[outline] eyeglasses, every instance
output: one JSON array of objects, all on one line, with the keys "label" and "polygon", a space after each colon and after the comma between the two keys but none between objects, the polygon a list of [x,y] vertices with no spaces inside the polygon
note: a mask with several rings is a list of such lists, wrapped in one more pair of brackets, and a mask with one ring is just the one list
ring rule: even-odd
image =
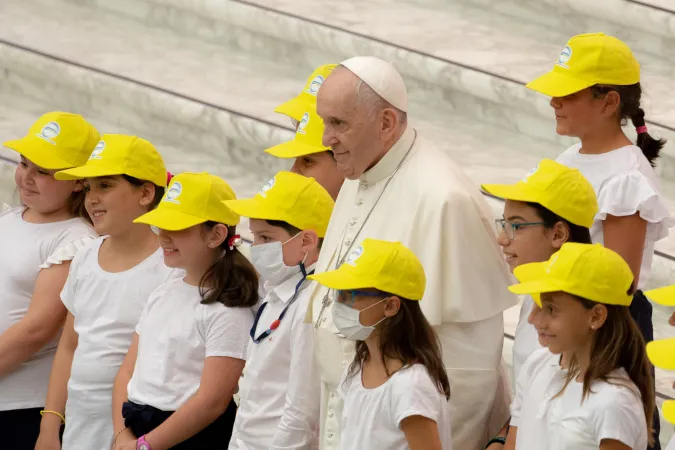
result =
[{"label": "eyeglasses", "polygon": [[365,297],[386,298],[387,294],[382,293],[378,292],[370,292],[358,290],[341,290],[337,292],[337,298],[340,303],[344,303],[348,306],[353,307],[355,300],[357,296]]},{"label": "eyeglasses", "polygon": [[499,235],[503,230],[509,240],[515,239],[515,236],[518,229],[529,226],[542,225],[546,225],[546,222],[532,222],[516,223],[510,222],[505,219],[495,219],[496,230]]}]

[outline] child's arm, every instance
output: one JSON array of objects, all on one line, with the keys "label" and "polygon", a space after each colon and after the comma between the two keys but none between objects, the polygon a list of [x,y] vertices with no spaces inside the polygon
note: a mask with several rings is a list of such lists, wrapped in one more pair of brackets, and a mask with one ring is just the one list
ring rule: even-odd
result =
[{"label": "child's arm", "polygon": [[215,356],[206,358],[200,382],[200,386],[196,394],[192,397],[161,425],[144,437],[153,450],[164,450],[174,446],[193,436],[205,428],[223,414],[231,400],[244,367],[245,360],[228,357]]},{"label": "child's arm", "polygon": [[314,331],[312,325],[305,323],[302,314],[298,314],[294,319],[293,327],[291,331],[291,357],[289,377],[284,410],[275,436],[271,446],[271,450],[282,449],[303,449],[310,448],[317,431],[320,412],[320,384],[314,361]]},{"label": "child's arm", "polygon": [[0,377],[5,375],[17,369],[19,365],[28,360],[46,344],[54,338],[63,325],[66,314],[66,309],[60,298],[60,294],[68,276],[71,261],[67,261],[41,270],[37,278],[29,308],[24,317],[0,335]]},{"label": "child's arm", "polygon": [[407,417],[401,421],[400,426],[405,435],[410,450],[443,450],[437,423],[431,419],[418,415]]},{"label": "child's arm", "polygon": [[[56,412],[64,416],[67,397],[67,386],[71,371],[74,354],[78,344],[78,336],[74,329],[74,316],[68,312],[62,335],[60,339],[51,371],[44,410]],[[36,450],[47,449],[61,449],[60,440],[61,418],[55,413],[45,413],[41,419],[40,432],[35,448]]]},{"label": "child's arm", "polygon": [[127,401],[128,396],[127,391],[127,387],[134,371],[138,350],[139,335],[134,333],[132,339],[131,345],[114,381],[113,390],[112,407],[113,431],[115,434],[115,440],[113,444],[113,449],[117,450],[123,447],[125,443],[135,441],[137,437],[128,429],[126,428],[124,419],[122,415],[122,404]]},{"label": "child's arm", "polygon": [[611,439],[603,439],[600,444],[599,450],[633,450],[629,446],[619,441]]},{"label": "child's arm", "polygon": [[603,229],[603,236],[604,246],[616,252],[623,257],[630,267],[634,275],[636,287],[640,275],[640,271],[643,257],[645,237],[647,230],[647,221],[641,218],[640,213],[638,212],[630,216],[614,216],[608,214],[602,223]]},{"label": "child's arm", "polygon": [[518,427],[512,425],[509,429],[504,447],[504,450],[515,450],[516,444],[517,433]]}]

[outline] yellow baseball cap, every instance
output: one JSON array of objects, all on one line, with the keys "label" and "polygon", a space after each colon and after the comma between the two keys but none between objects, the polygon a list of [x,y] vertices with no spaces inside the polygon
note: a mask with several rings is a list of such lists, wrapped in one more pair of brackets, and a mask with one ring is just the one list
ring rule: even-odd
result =
[{"label": "yellow baseball cap", "polygon": [[662,305],[671,307],[675,306],[675,284],[670,286],[663,287],[643,292],[644,295],[654,302]]},{"label": "yellow baseball cap", "polygon": [[5,142],[4,146],[17,152],[35,164],[45,169],[56,170],[71,168],[85,164],[95,146],[100,138],[99,132],[80,115],[63,112],[51,112],[43,115],[32,125],[26,136],[20,139]]},{"label": "yellow baseball cap", "polygon": [[497,197],[509,200],[538,203],[552,212],[574,224],[588,228],[592,227],[598,208],[596,195],[592,185],[578,170],[570,168],[549,159],[545,159],[524,178],[512,185],[482,184],[483,190]]},{"label": "yellow baseball cap", "polygon": [[[657,367],[667,370],[675,370],[675,338],[669,338],[671,339],[666,339],[649,342],[646,347],[647,354],[651,362]],[[665,418],[670,422],[675,424],[675,401],[669,400],[663,403],[662,411]]]},{"label": "yellow baseball cap", "polygon": [[327,77],[334,69],[338,65],[334,64],[329,64],[317,67],[314,72],[310,75],[302,92],[292,99],[278,106],[274,111],[285,115],[298,121],[301,121],[303,116],[306,111],[308,106],[316,106],[316,99],[319,89]]},{"label": "yellow baseball cap", "polygon": [[[537,294],[562,291],[594,302],[613,305],[630,306],[633,297],[629,292],[634,278],[630,268],[619,254],[598,244],[565,243],[548,261],[521,265],[514,270],[514,274],[521,283],[509,287],[510,291],[516,294]],[[540,296],[533,296],[536,303],[541,306]]]},{"label": "yellow baseball cap", "polygon": [[159,187],[166,187],[167,177],[167,171],[162,157],[152,144],[146,140],[135,136],[112,134],[105,134],[92,151],[88,161],[84,165],[55,173],[55,178],[59,180],[69,180],[120,175],[127,175],[142,180],[151,182]]},{"label": "yellow baseball cap", "polygon": [[282,171],[278,173],[266,184],[255,197],[248,199],[224,201],[225,205],[234,212],[242,216],[254,219],[273,220],[283,221],[301,230],[314,230],[320,238],[325,236],[334,205],[334,201],[328,193],[315,179],[289,172]]},{"label": "yellow baseball cap", "polygon": [[577,35],[570,40],[560,54],[553,70],[525,85],[529,88],[551,97],[563,97],[569,95],[598,84],[605,85],[631,85],[640,82],[640,66],[628,46],[617,38],[600,33]]},{"label": "yellow baseball cap", "polygon": [[330,150],[330,148],[323,146],[322,142],[324,129],[324,123],[320,116],[316,113],[316,109],[315,105],[310,105],[306,109],[301,118],[300,122],[293,140],[272,147],[265,150],[265,152],[279,158],[294,158],[311,154],[318,153]]},{"label": "yellow baseball cap", "polygon": [[413,252],[399,242],[393,242],[371,239],[367,238],[347,256],[346,260],[337,270],[311,275],[308,279],[316,281],[320,284],[334,290],[347,290],[372,288],[410,300],[421,300],[424,294],[426,283],[424,268]]},{"label": "yellow baseball cap", "polygon": [[138,218],[133,222],[146,224],[170,231],[180,231],[208,221],[212,221],[231,226],[237,225],[241,217],[222,204],[227,200],[236,199],[236,195],[230,186],[222,179],[208,173],[189,173],[185,172],[173,177],[165,194],[156,209]]}]

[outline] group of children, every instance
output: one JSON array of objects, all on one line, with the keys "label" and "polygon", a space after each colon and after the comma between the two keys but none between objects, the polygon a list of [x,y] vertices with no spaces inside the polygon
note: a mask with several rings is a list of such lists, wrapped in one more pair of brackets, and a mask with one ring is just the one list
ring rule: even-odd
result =
[{"label": "group of children", "polygon": [[[168,174],[161,156],[149,141],[134,136],[102,135],[79,115],[55,112],[42,116],[23,139],[4,143],[22,156],[15,174],[21,205],[0,214],[1,242],[0,279],[5,287],[0,314],[0,424],[5,449],[109,450],[208,449],[254,450],[318,448],[320,384],[314,361],[314,328],[305,318],[313,282],[335,291],[333,319],[337,333],[355,342],[355,354],[340,382],[338,393],[344,400],[341,449],[452,449],[448,402],[452,393],[437,337],[419,306],[425,290],[425,271],[415,254],[399,243],[365,238],[334,272],[313,273],[338,191],[330,175],[330,188],[297,173],[279,172],[253,198],[239,200],[227,182],[207,173]],[[552,98],[558,133],[582,140],[555,160],[543,160],[534,171],[514,185],[483,185],[483,190],[505,200],[503,218],[497,220],[498,241],[519,284],[509,288],[524,298],[514,344],[515,393],[509,421],[487,447],[493,449],[592,449],[613,450],[658,448],[658,413],[655,408],[653,371],[644,344],[652,339],[651,306],[641,290],[649,274],[655,242],[666,236],[673,223],[664,204],[652,166],[663,143],[649,136],[640,104],[639,67],[627,46],[613,37],[597,34],[574,37],[552,71],[529,85]],[[243,243],[236,229],[241,217],[248,217],[253,239],[249,260],[237,248]],[[629,117],[637,129],[637,146],[632,144],[620,126]],[[331,158],[326,148],[316,141],[309,152]],[[301,159],[309,153],[304,149],[279,155]],[[308,82],[309,102],[316,94],[315,77]]]}]

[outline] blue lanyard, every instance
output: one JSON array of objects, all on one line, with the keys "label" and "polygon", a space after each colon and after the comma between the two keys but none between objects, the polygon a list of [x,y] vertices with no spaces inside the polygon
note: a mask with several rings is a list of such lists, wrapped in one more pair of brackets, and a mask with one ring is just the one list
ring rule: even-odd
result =
[{"label": "blue lanyard", "polygon": [[315,271],[312,271],[308,274],[305,269],[304,264],[300,264],[302,275],[302,279],[297,284],[293,295],[286,306],[280,314],[277,320],[273,321],[268,329],[262,333],[256,338],[255,333],[259,320],[268,302],[262,304],[257,313],[252,327],[250,331],[250,336],[254,343],[258,344],[269,336],[272,332],[278,328],[289,307],[293,304],[297,297],[301,286],[306,279],[308,275],[312,275]]}]

